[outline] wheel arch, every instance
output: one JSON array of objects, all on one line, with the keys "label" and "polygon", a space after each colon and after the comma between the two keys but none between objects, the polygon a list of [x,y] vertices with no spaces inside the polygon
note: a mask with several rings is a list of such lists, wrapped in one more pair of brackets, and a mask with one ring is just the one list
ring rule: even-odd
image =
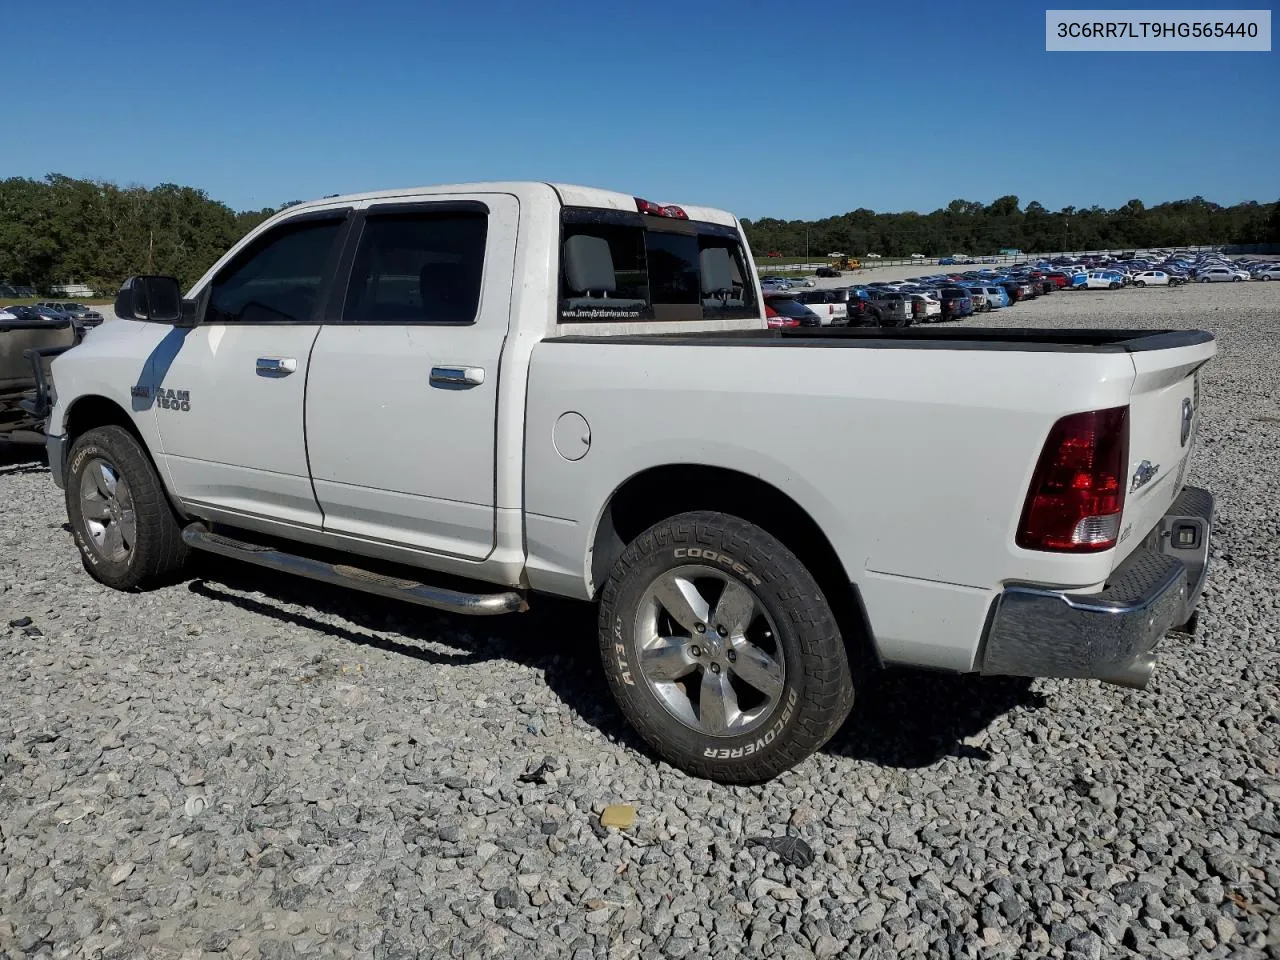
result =
[{"label": "wheel arch", "polygon": [[64,416],[64,433],[69,444],[74,442],[76,438],[91,429],[102,426],[115,425],[127,429],[146,450],[147,446],[132,417],[117,402],[107,397],[95,394],[89,394],[77,398],[72,402]]},{"label": "wheel arch", "polygon": [[591,538],[590,571],[593,595],[597,598],[613,567],[629,543],[650,526],[675,515],[696,510],[708,510],[730,514],[764,529],[790,549],[814,576],[827,599],[853,653],[854,640],[861,648],[858,652],[875,654],[875,643],[862,598],[826,534],[801,505],[767,480],[730,468],[683,463],[650,467],[631,476],[613,491],[602,510]]},{"label": "wheel arch", "polygon": [[100,394],[86,394],[76,398],[69,406],[63,418],[63,427],[68,452],[79,436],[95,428],[112,425],[121,427],[132,435],[155,471],[171,507],[177,516],[184,517],[184,513],[170,486],[167,471],[161,468],[147,440],[130,414],[116,401]]}]

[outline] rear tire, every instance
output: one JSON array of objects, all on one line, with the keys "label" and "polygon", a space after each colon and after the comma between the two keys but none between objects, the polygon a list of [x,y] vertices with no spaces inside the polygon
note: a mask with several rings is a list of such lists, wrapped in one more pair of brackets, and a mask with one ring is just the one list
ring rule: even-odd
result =
[{"label": "rear tire", "polygon": [[137,439],[123,427],[112,425],[89,430],[74,441],[68,460],[65,498],[69,522],[86,571],[98,581],[117,590],[128,591],[157,585],[182,569],[190,552],[181,538],[181,529],[151,460]]},{"label": "rear tire", "polygon": [[799,559],[770,533],[737,517],[697,510],[659,522],[636,538],[621,555],[601,593],[598,640],[610,687],[627,721],[661,758],[689,774],[724,783],[761,783],[800,763],[827,742],[848,715],[854,699],[854,682],[840,629],[820,586]]}]

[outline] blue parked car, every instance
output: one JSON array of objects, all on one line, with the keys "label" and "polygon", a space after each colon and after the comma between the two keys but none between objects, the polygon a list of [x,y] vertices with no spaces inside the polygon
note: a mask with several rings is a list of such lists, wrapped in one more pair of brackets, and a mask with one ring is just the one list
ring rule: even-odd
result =
[{"label": "blue parked car", "polygon": [[981,288],[988,301],[989,309],[1007,307],[1010,303],[1008,292],[1002,287],[993,285],[989,285]]}]

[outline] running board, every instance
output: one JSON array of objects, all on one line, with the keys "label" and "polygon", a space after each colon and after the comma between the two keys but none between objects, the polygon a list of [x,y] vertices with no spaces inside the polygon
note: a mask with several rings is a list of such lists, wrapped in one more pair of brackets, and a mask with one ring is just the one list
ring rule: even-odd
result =
[{"label": "running board", "polygon": [[528,605],[523,595],[515,591],[491,593],[468,593],[441,588],[410,580],[387,576],[352,566],[328,563],[281,551],[274,548],[233,539],[210,531],[202,523],[193,523],[182,530],[182,540],[194,549],[331,584],[457,614],[488,616],[528,611]]}]

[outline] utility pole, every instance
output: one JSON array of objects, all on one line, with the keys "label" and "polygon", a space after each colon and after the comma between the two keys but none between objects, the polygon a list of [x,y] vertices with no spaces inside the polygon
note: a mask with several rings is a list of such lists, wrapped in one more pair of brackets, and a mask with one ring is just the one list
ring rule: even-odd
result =
[{"label": "utility pole", "polygon": [[805,250],[806,256],[806,260],[808,260],[810,255],[809,250],[809,227],[810,226],[806,225],[806,245]]}]

